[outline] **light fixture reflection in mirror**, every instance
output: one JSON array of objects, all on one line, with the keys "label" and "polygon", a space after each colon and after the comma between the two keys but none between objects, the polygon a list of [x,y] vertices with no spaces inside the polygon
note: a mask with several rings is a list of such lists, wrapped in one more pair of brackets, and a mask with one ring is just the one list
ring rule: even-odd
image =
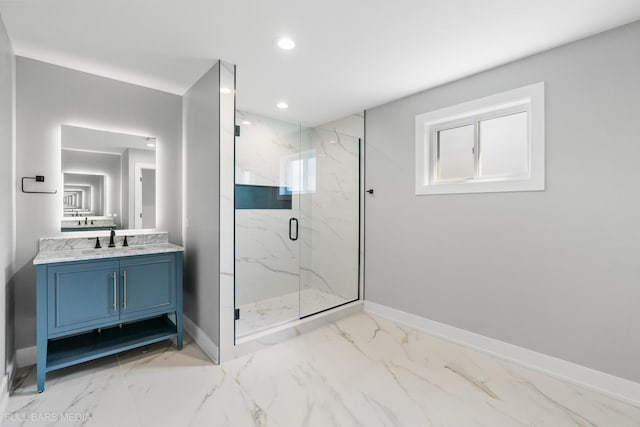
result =
[{"label": "light fixture reflection in mirror", "polygon": [[61,125],[61,159],[64,193],[62,197],[62,208],[63,214],[61,231],[84,231],[91,230],[155,228],[156,178],[155,138],[68,125]]}]

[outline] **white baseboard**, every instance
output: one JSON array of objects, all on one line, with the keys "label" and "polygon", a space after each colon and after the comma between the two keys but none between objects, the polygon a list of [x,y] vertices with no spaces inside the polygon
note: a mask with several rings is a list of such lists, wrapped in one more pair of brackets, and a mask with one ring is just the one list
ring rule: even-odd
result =
[{"label": "white baseboard", "polygon": [[391,320],[407,325],[413,328],[454,343],[513,362],[528,368],[615,398],[640,407],[640,383],[634,382],[544,354],[468,331],[444,324],[406,312],[368,301],[364,302],[364,311]]},{"label": "white baseboard", "polygon": [[16,350],[15,359],[16,368],[20,368],[28,366],[35,365],[37,361],[37,346],[32,346],[30,347],[22,348]]},{"label": "white baseboard", "polygon": [[183,314],[183,326],[184,330],[214,363],[218,364],[218,347],[209,337],[205,332],[201,329],[189,318]]}]

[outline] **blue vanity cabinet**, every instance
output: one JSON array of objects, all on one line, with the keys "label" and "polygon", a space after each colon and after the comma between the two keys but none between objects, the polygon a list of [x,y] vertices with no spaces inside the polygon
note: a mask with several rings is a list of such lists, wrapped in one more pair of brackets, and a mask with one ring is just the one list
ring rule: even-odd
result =
[{"label": "blue vanity cabinet", "polygon": [[119,267],[118,261],[99,261],[63,264],[51,266],[47,271],[47,333],[50,338],[66,335],[71,331],[89,330],[111,324],[119,319],[118,302],[118,290],[117,275]]},{"label": "blue vanity cabinet", "polygon": [[36,265],[37,344],[37,387],[39,392],[43,391],[47,372],[175,337],[178,350],[183,347],[182,321],[182,251],[176,251],[116,257],[97,260],[76,260]]},{"label": "blue vanity cabinet", "polygon": [[128,259],[121,259],[120,264],[120,276],[122,280],[122,299],[120,309],[120,319],[125,320],[142,316],[148,316],[158,313],[163,313],[176,310],[176,281],[172,279],[175,277],[175,255],[160,254],[151,256],[135,257]]}]

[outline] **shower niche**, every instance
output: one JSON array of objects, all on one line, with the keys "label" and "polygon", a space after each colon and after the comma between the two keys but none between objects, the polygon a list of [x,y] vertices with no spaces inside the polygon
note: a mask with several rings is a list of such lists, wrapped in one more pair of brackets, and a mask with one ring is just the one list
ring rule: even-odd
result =
[{"label": "shower niche", "polygon": [[326,127],[308,127],[236,110],[236,122],[240,130],[235,139],[235,274],[236,340],[283,324],[319,313],[359,299],[360,220],[360,139]]}]

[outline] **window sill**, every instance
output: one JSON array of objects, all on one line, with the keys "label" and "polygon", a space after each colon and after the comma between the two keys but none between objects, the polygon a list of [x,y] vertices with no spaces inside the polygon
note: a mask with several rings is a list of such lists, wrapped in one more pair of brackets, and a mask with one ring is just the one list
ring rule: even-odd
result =
[{"label": "window sill", "polygon": [[518,179],[514,178],[506,179],[487,180],[471,180],[433,183],[429,185],[424,185],[420,183],[416,183],[416,195],[455,194],[479,193],[502,192],[529,191],[543,191],[545,188],[544,179],[537,180],[529,178]]}]

